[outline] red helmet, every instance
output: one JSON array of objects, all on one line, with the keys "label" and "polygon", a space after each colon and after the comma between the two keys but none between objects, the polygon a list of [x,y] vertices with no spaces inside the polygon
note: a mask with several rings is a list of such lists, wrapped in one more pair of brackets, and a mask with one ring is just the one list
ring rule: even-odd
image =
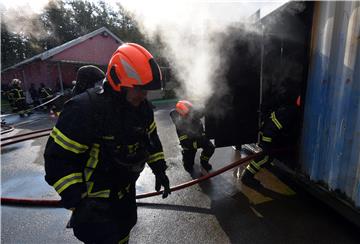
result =
[{"label": "red helmet", "polygon": [[158,65],[155,61],[152,55],[143,47],[137,44],[133,43],[125,43],[120,46],[114,53],[111,58],[108,65],[106,76],[107,79],[112,88],[116,91],[120,91],[122,87],[127,87],[142,86],[143,89],[149,90],[160,89],[162,77],[160,69]]},{"label": "red helmet", "polygon": [[193,106],[194,105],[190,102],[186,100],[181,100],[177,102],[176,106],[176,110],[180,115],[184,117],[188,115]]}]

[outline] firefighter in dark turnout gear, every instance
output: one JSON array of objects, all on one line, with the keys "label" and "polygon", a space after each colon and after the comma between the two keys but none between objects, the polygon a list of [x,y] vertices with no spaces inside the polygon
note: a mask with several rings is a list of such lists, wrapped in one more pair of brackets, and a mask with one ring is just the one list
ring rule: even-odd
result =
[{"label": "firefighter in dark turnout gear", "polygon": [[13,79],[10,84],[11,89],[10,90],[8,93],[8,99],[12,108],[13,112],[17,112],[22,118],[26,113],[31,114],[27,111],[26,111],[28,108],[28,106],[26,102],[26,98],[24,92],[21,87],[21,81],[18,79]]},{"label": "firefighter in dark turnout gear", "polygon": [[167,168],[161,143],[158,136],[152,108],[146,99],[147,89],[159,89],[161,84],[161,71],[150,53],[140,45],[128,43],[120,46],[113,55],[109,63],[105,81],[102,88],[92,88],[74,97],[67,102],[51,134],[47,143],[44,156],[45,160],[46,181],[56,190],[61,197],[61,202],[64,207],[73,211],[70,223],[76,237],[86,243],[127,243],[130,231],[137,221],[137,210],[135,196],[135,184],[137,179],[147,163],[155,175],[155,188],[158,192],[164,186],[163,199],[170,194],[169,180],[165,172]]},{"label": "firefighter in dark turnout gear", "polygon": [[77,72],[76,84],[73,88],[72,92],[72,96],[78,95],[79,94],[85,91],[90,88],[94,87],[98,82],[103,80],[105,77],[105,75],[103,71],[97,67],[93,65],[87,65],[79,68]]},{"label": "firefighter in dark turnout gear", "polygon": [[[52,89],[48,87],[46,87],[44,83],[40,83],[39,91],[38,92],[39,96],[39,100],[41,104],[46,102],[52,99],[54,95]],[[48,107],[52,107],[50,105],[46,105],[42,107],[45,111]]]},{"label": "firefighter in dark turnout gear", "polygon": [[278,107],[275,109],[271,110],[267,113],[260,129],[260,136],[259,147],[264,151],[263,155],[255,158],[251,161],[243,171],[241,177],[241,181],[246,185],[255,187],[260,185],[260,181],[253,177],[264,167],[268,167],[272,165],[273,161],[276,156],[276,152],[272,152],[272,150],[280,147],[287,146],[296,142],[298,136],[299,124],[300,96],[295,92],[292,93],[280,94],[279,98]]},{"label": "firefighter in dark turnout gear", "polygon": [[207,171],[211,170],[212,168],[211,164],[209,164],[209,161],[214,152],[215,148],[211,141],[207,138],[204,129],[203,125],[201,121],[202,113],[194,110],[191,102],[185,100],[181,100],[176,104],[176,108],[170,112],[170,116],[175,125],[177,133],[182,149],[183,161],[184,167],[186,171],[191,172],[193,168],[195,156],[198,148],[202,148],[203,150],[200,157],[200,162],[202,167]]}]

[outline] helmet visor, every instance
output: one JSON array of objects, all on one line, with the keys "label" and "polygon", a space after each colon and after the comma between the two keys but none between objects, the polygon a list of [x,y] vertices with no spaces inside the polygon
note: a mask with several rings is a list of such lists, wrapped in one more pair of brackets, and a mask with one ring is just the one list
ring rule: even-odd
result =
[{"label": "helmet visor", "polygon": [[150,66],[151,68],[153,79],[153,80],[148,83],[144,85],[142,85],[142,88],[145,90],[154,90],[161,89],[162,83],[161,85],[162,77],[160,69],[158,65],[152,57],[149,61]]}]

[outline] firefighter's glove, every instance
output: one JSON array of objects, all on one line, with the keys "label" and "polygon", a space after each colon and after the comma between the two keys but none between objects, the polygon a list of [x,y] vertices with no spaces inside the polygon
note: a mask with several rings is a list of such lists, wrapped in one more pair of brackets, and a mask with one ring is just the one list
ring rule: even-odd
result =
[{"label": "firefighter's glove", "polygon": [[155,185],[155,189],[158,193],[160,190],[162,185],[164,187],[163,194],[162,193],[162,198],[166,198],[169,194],[171,194],[169,182],[169,180],[166,174],[165,175],[165,171],[161,171],[163,172],[157,172],[155,175],[155,181],[156,179]]}]

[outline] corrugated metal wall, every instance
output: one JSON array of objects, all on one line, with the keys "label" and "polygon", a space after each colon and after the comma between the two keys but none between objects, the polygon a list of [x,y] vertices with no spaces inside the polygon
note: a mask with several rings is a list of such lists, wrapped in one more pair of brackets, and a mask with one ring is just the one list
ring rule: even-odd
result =
[{"label": "corrugated metal wall", "polygon": [[338,190],[346,195],[349,200],[354,203],[356,207],[360,207],[360,44],[360,2],[327,2],[323,1],[316,3],[314,15],[311,50],[311,58],[309,68],[309,74],[306,97],[301,155],[302,172],[309,176],[312,181],[327,186],[330,191]]}]

